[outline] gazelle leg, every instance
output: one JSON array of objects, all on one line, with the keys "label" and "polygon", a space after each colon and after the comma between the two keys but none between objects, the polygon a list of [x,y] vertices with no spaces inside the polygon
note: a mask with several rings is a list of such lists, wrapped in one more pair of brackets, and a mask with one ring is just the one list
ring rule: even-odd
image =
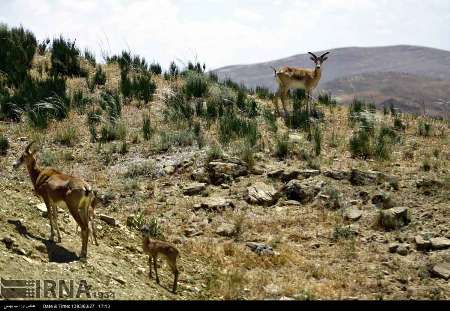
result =
[{"label": "gazelle leg", "polygon": [[176,261],[173,262],[169,261],[168,262],[170,267],[174,275],[174,281],[172,290],[174,294],[176,293],[177,285],[178,278],[179,272],[176,265]]},{"label": "gazelle leg", "polygon": [[152,278],[152,270],[153,268],[152,263],[152,259],[153,259],[152,255],[149,255],[148,261],[149,269],[149,278]]},{"label": "gazelle leg", "polygon": [[157,266],[157,255],[154,255],[153,258],[153,264],[155,271],[156,278],[156,282],[159,284],[160,283],[158,275]]},{"label": "gazelle leg", "polygon": [[81,227],[82,246],[80,257],[82,260],[86,260],[87,258],[87,249],[89,234],[89,226],[85,226]]},{"label": "gazelle leg", "polygon": [[273,99],[273,100],[276,112],[277,117],[281,116],[279,108],[278,102],[280,95],[279,97],[279,92],[278,90]]},{"label": "gazelle leg", "polygon": [[58,223],[58,208],[56,204],[52,203],[53,215],[54,222],[54,226],[56,227],[57,238],[57,242],[60,243],[61,241],[61,236]]},{"label": "gazelle leg", "polygon": [[53,218],[53,210],[51,204],[50,206],[50,202],[48,199],[44,198],[44,201],[46,205],[47,209],[47,216],[49,220],[50,224],[50,231],[51,231],[50,235],[50,239],[51,241],[55,241],[54,227]]},{"label": "gazelle leg", "polygon": [[288,91],[286,90],[282,90],[281,93],[281,99],[284,112],[284,113],[286,120],[289,116],[289,114],[286,107],[286,103],[285,103],[288,93]]}]

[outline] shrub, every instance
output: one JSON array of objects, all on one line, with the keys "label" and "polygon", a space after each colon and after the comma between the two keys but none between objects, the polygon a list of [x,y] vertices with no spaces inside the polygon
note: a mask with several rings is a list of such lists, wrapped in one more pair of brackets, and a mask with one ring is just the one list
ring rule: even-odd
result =
[{"label": "shrub", "polygon": [[50,97],[42,101],[37,103],[31,108],[27,112],[28,119],[32,126],[40,129],[44,129],[48,127],[50,120],[55,119],[60,120],[66,117],[68,113],[69,109],[69,103],[67,98],[62,98],[58,96],[53,96],[55,97]]},{"label": "shrub", "polygon": [[151,127],[151,123],[149,115],[144,115],[143,120],[143,135],[145,140],[150,140],[154,133],[154,129]]},{"label": "shrub", "polygon": [[422,170],[426,172],[430,171],[432,167],[431,163],[429,158],[428,157],[424,159],[422,163]]},{"label": "shrub", "polygon": [[172,77],[177,77],[179,74],[179,69],[175,62],[173,62],[175,61],[171,62],[169,69],[169,75]]},{"label": "shrub", "polygon": [[276,121],[276,117],[273,112],[269,109],[264,109],[263,111],[263,115],[266,123],[267,123],[270,132],[276,133],[278,131],[278,127]]},{"label": "shrub", "polygon": [[166,108],[164,112],[165,118],[168,121],[178,122],[187,121],[190,123],[194,115],[194,110],[190,103],[189,103],[181,92],[177,92],[173,95],[169,96],[165,98]]},{"label": "shrub", "polygon": [[322,135],[323,137],[322,131],[319,124],[314,124],[311,128],[312,140],[314,145],[314,149],[316,156],[320,156],[322,149]]},{"label": "shrub", "polygon": [[100,142],[104,143],[116,140],[121,140],[125,139],[127,132],[126,125],[120,122],[110,122],[102,126],[100,134]]},{"label": "shrub", "polygon": [[200,149],[202,149],[204,147],[205,143],[205,141],[202,130],[201,125],[198,121],[194,125],[193,130],[195,139],[199,148]]},{"label": "shrub", "polygon": [[220,146],[221,145],[215,144],[214,144],[208,149],[207,154],[207,162],[210,162],[214,160],[221,159],[224,155],[223,151]]},{"label": "shrub", "polygon": [[87,121],[88,125],[95,125],[100,123],[101,119],[102,112],[100,109],[96,109],[94,110],[90,110],[87,115]]},{"label": "shrub", "polygon": [[263,99],[272,99],[274,95],[273,94],[268,88],[260,86],[257,86],[255,90],[255,92],[258,98]]},{"label": "shrub", "polygon": [[162,73],[162,69],[159,63],[155,63],[155,62],[151,64],[149,68],[152,73],[156,75],[161,75]]},{"label": "shrub", "polygon": [[333,107],[337,106],[337,101],[334,99],[332,97],[330,93],[321,93],[320,95],[319,93],[318,100],[319,104],[321,104],[325,106]]},{"label": "shrub", "polygon": [[219,139],[222,144],[228,144],[232,139],[243,138],[252,146],[256,145],[259,135],[257,128],[257,123],[253,121],[246,120],[237,116],[231,112],[227,112],[220,118],[219,123]]},{"label": "shrub", "polygon": [[55,142],[59,143],[59,144],[71,147],[72,146],[77,142],[79,138],[76,129],[73,127],[66,127],[68,128],[63,128],[57,131],[55,138]]},{"label": "shrub", "polygon": [[132,164],[128,169],[125,174],[125,177],[130,178],[134,178],[142,176],[151,177],[155,177],[156,175],[156,169],[154,161],[150,160],[146,160],[141,162]]},{"label": "shrub", "polygon": [[160,137],[158,149],[160,151],[166,151],[170,149],[170,147],[181,147],[192,146],[195,140],[194,132],[190,129],[186,129],[181,131],[167,132],[161,132]]},{"label": "shrub", "polygon": [[146,223],[149,228],[149,236],[156,239],[162,240],[166,239],[164,237],[163,230],[160,225],[157,219],[156,218],[152,218],[149,222]]},{"label": "shrub", "polygon": [[13,85],[18,88],[27,76],[27,72],[31,67],[34,54],[36,50],[37,44],[36,38],[32,32],[23,29],[23,27],[9,29],[6,24],[0,24],[0,72],[5,73],[7,76],[8,85]]},{"label": "shrub", "polygon": [[406,125],[404,125],[400,117],[398,116],[396,116],[394,120],[394,128],[399,131],[404,131],[406,129]]},{"label": "shrub", "polygon": [[57,160],[55,155],[51,152],[47,150],[40,155],[40,161],[42,164],[42,165],[47,167],[49,166],[53,166],[56,161]]},{"label": "shrub", "polygon": [[193,98],[191,97],[199,98],[204,97],[206,94],[208,90],[208,80],[206,76],[204,74],[192,71],[188,71],[186,78],[186,83],[183,89],[183,91],[187,98]]},{"label": "shrub", "polygon": [[75,108],[80,112],[84,112],[85,109],[92,104],[92,100],[91,97],[87,96],[85,96],[82,90],[78,90],[74,92],[74,93],[71,100],[71,106]]},{"label": "shrub", "polygon": [[151,75],[146,73],[142,73],[142,74],[137,75],[133,80],[131,85],[132,95],[135,99],[142,101],[145,103],[147,103],[151,101],[156,90],[156,85],[151,78]]},{"label": "shrub", "polygon": [[420,120],[418,126],[418,132],[420,136],[426,137],[430,137],[432,133],[432,125],[429,123],[422,120]]},{"label": "shrub", "polygon": [[7,154],[7,150],[9,149],[9,142],[7,138],[5,136],[1,135],[0,136],[0,155],[4,155],[3,156]]},{"label": "shrub", "polygon": [[283,159],[287,158],[290,152],[290,148],[289,135],[287,134],[283,135],[276,138],[276,146],[275,144],[276,149],[275,153],[276,155],[279,159]]},{"label": "shrub", "polygon": [[45,55],[48,46],[50,42],[50,41],[49,37],[38,44],[37,50],[38,54],[42,56]]},{"label": "shrub", "polygon": [[94,85],[105,85],[107,80],[106,73],[102,70],[102,66],[100,65],[96,67],[96,71],[94,77],[93,76],[93,81]]},{"label": "shrub", "polygon": [[92,65],[90,66],[96,67],[96,59],[94,53],[89,50],[90,49],[85,49],[84,54],[84,58]]},{"label": "shrub", "polygon": [[248,168],[253,168],[253,167],[255,164],[254,149],[251,145],[246,142],[244,142],[241,146],[239,151],[240,159],[246,163]]},{"label": "shrub", "polygon": [[100,95],[100,103],[99,103],[102,109],[108,113],[109,118],[112,122],[120,118],[122,109],[122,105],[120,97],[118,93],[107,90],[104,90]]},{"label": "shrub", "polygon": [[52,64],[51,73],[54,76],[60,75],[65,76],[86,76],[86,73],[81,70],[79,59],[80,51],[75,45],[75,41],[71,42],[68,38],[67,40],[60,36],[60,38],[54,39],[52,44],[51,63]]},{"label": "shrub", "polygon": [[369,158],[373,155],[372,142],[372,137],[368,131],[364,129],[360,129],[355,132],[350,139],[349,143],[350,151],[353,157],[360,157],[365,159]]}]

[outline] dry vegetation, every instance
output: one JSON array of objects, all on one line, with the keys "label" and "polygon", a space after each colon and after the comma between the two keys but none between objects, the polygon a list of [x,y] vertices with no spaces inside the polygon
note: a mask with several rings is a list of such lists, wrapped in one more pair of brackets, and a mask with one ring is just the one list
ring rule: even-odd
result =
[{"label": "dry vegetation", "polygon": [[[264,118],[263,110],[273,108],[271,101],[250,94],[261,114],[253,119],[257,125],[257,142],[246,149],[247,135],[235,137],[227,144],[221,144],[219,120],[193,116],[191,124],[200,123],[201,136],[187,122],[166,120],[167,98],[185,85],[187,78],[152,75],[157,87],[151,103],[143,103],[134,99],[122,105],[120,123],[125,130],[116,141],[93,141],[86,115],[73,109],[63,121],[51,121],[47,129],[37,130],[25,118],[20,122],[0,122],[0,134],[10,142],[5,155],[0,156],[0,240],[0,270],[3,278],[44,279],[85,279],[97,291],[114,291],[117,299],[329,299],[450,299],[449,281],[435,276],[431,272],[433,265],[450,261],[449,249],[424,251],[417,250],[414,239],[418,234],[449,238],[450,142],[448,122],[400,114],[396,117],[376,112],[377,123],[393,126],[395,119],[400,119],[405,128],[396,132],[401,140],[389,147],[387,158],[354,158],[349,150],[349,139],[357,129],[350,126],[348,107],[322,107],[321,137],[308,140],[308,131],[289,129],[280,118],[273,125]],[[96,213],[111,216],[120,223],[116,227],[97,219],[100,247],[90,245],[88,263],[79,262],[75,253],[79,247],[74,221],[65,210],[60,214],[63,242],[57,246],[48,242],[49,228],[36,206],[40,201],[33,194],[26,170],[13,171],[12,163],[30,140],[37,140],[41,149],[37,156],[40,165],[53,167],[82,178],[95,185],[102,202]],[[178,294],[174,295],[167,290],[173,276],[166,265],[160,270],[163,288],[147,278],[147,259],[142,252],[138,225],[149,222],[155,224],[159,237],[176,245],[181,254]],[[304,180],[324,181],[330,192],[340,195],[342,201],[337,209],[328,207],[330,195],[301,204],[287,199],[282,190],[285,182],[268,177],[268,173],[278,170],[308,169],[320,167],[321,175]],[[215,159],[222,152],[242,158],[248,174],[217,183],[209,182],[201,195],[183,195],[183,189],[192,183],[193,172]],[[390,232],[379,226],[380,211],[370,200],[379,193],[390,193],[397,205],[409,208],[411,223]],[[81,90],[94,99],[88,111],[94,111],[103,90],[120,90],[120,70],[117,63],[102,65],[107,83],[90,93],[85,78],[68,78],[68,94]],[[356,168],[363,171],[375,170],[397,178],[396,185],[385,183],[355,186],[348,180],[335,180],[323,175],[327,170],[348,171]],[[258,182],[271,185],[282,194],[277,203],[267,207],[246,203],[246,188]],[[212,198],[223,198],[232,201],[232,207],[217,211],[199,208],[197,204],[208,202]],[[258,255],[247,246],[246,242],[261,242],[272,248],[274,253]],[[363,214],[357,222],[343,218],[345,207],[356,206]],[[408,243],[407,255],[388,252],[391,243]],[[220,87],[222,92],[238,93],[234,89],[220,85],[210,80],[208,97]],[[422,179],[437,181],[439,185],[425,192],[416,185]],[[48,55],[34,58],[32,73],[48,59]],[[223,224],[232,225],[232,233],[219,235],[216,230]],[[281,152],[276,141],[285,134],[286,153]],[[81,66],[93,75],[95,68],[83,60]],[[150,120],[147,135],[143,130],[144,117]],[[101,124],[97,125],[98,137],[107,116],[103,114]],[[206,96],[200,99],[194,98],[191,103],[211,99]],[[7,238],[13,239],[15,246],[7,245]],[[368,200],[362,199],[361,192],[367,192]],[[429,123],[430,129],[418,129]],[[315,150],[320,139],[320,153]]]}]

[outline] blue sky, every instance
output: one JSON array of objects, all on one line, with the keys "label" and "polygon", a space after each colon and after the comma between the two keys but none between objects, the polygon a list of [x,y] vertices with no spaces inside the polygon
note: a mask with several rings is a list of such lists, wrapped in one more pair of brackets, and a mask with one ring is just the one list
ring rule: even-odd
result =
[{"label": "blue sky", "polygon": [[413,44],[450,50],[450,1],[445,0],[245,0],[48,0],[0,0],[0,21],[12,26],[21,25],[32,30],[39,39],[61,35],[77,39],[77,43],[81,48],[88,47],[101,59],[101,49],[115,55],[125,48],[150,60],[158,60],[165,68],[172,60],[187,61],[196,57],[207,64],[210,69],[228,65],[261,62],[307,52],[347,46],[377,46],[399,44]]}]

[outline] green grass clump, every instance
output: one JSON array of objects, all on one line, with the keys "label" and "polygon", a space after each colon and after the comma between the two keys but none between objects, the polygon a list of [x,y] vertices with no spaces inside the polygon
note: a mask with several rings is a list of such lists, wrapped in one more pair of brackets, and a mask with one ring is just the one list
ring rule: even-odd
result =
[{"label": "green grass clump", "polygon": [[105,85],[107,80],[106,73],[102,70],[102,66],[100,65],[98,65],[96,69],[95,76],[94,74],[93,81],[94,85],[101,86]]},{"label": "green grass clump", "polygon": [[134,178],[143,176],[148,177],[155,177],[156,175],[156,167],[154,161],[150,160],[148,160],[141,162],[132,164],[127,170],[125,174],[126,179],[127,178]]},{"label": "green grass clump", "polygon": [[100,142],[103,143],[109,142],[117,140],[124,140],[126,136],[127,132],[127,129],[124,123],[120,122],[110,122],[102,126],[100,134]]},{"label": "green grass clump", "polygon": [[418,124],[418,134],[421,136],[426,137],[430,137],[432,134],[432,125],[426,121],[420,120]]},{"label": "green grass clump", "polygon": [[60,36],[60,37],[53,40],[52,44],[51,63],[52,64],[51,71],[52,76],[67,76],[71,77],[76,76],[86,76],[86,73],[82,71],[79,60],[80,50],[76,46],[74,40],[73,42]]},{"label": "green grass clump", "polygon": [[208,78],[204,74],[196,72],[197,71],[189,71],[186,75],[186,83],[183,89],[183,91],[185,95],[188,99],[193,98],[201,98],[205,96],[207,94],[208,90]]},{"label": "green grass clump", "polygon": [[154,133],[154,130],[151,125],[151,121],[149,115],[145,114],[143,118],[143,129],[142,127],[144,139],[148,141],[149,140],[150,140]]},{"label": "green grass clump", "polygon": [[74,146],[76,142],[78,142],[79,139],[78,134],[75,127],[71,127],[63,128],[61,129],[56,132],[55,138],[55,142],[60,144],[63,145],[70,147]]},{"label": "green grass clump", "polygon": [[289,140],[289,136],[288,134],[284,134],[284,135],[279,136],[276,138],[275,151],[276,156],[280,159],[285,159],[289,156],[291,147]]},{"label": "green grass clump", "polygon": [[235,139],[242,138],[248,142],[252,146],[256,145],[259,135],[256,122],[251,120],[240,117],[235,114],[231,112],[226,112],[219,120],[219,140],[223,145],[227,145],[230,141]]}]

